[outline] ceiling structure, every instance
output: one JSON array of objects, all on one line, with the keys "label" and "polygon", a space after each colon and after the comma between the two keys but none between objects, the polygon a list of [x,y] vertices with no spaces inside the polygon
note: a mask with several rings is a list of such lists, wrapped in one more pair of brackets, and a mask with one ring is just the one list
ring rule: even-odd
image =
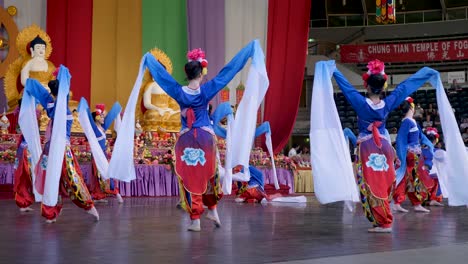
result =
[{"label": "ceiling structure", "polygon": [[[309,40],[309,54],[317,53],[339,60],[339,45],[352,44],[381,43],[394,42],[421,42],[445,39],[468,39],[468,0],[394,0],[396,8],[397,24],[387,25],[378,25],[375,21],[376,0],[312,0]],[[461,61],[420,63],[393,63],[387,66],[396,73],[411,73],[423,66],[428,65],[440,71],[468,70],[468,60],[459,60]],[[365,65],[356,65],[360,68],[365,69]]]}]

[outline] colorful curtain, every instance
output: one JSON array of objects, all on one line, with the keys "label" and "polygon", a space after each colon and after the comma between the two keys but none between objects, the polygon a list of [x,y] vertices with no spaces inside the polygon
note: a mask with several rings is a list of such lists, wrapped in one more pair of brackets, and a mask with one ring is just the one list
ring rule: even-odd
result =
[{"label": "colorful curtain", "polygon": [[294,125],[298,109],[304,75],[306,58],[309,18],[311,4],[311,0],[298,0],[292,1],[270,0],[268,4],[268,23],[267,58],[267,71],[270,81],[270,88],[265,100],[264,115],[264,120],[270,122],[272,133],[272,137],[274,152],[279,153],[288,141]]},{"label": "colorful curtain", "polygon": [[184,66],[187,61],[186,57],[187,49],[187,25],[186,0],[173,0],[169,1],[163,0],[141,0],[142,6],[142,51],[144,53],[155,47],[159,48],[167,54],[172,61],[173,67],[173,76],[178,82],[183,83],[185,79]]},{"label": "colorful curtain", "polygon": [[396,23],[396,19],[395,8],[394,0],[376,0],[376,19],[377,23],[386,24]]},{"label": "colorful curtain", "polygon": [[[188,50],[199,48],[203,49],[206,53],[206,59],[209,61],[207,79],[209,80],[216,76],[217,73],[221,70],[224,65],[225,43],[225,4],[224,0],[192,0],[187,2],[187,21],[188,43]],[[212,101],[213,106],[215,107],[221,102],[220,93]]]},{"label": "colorful curtain", "polygon": [[57,67],[61,64],[66,65],[69,69],[72,76],[71,85],[74,100],[78,100],[82,97],[90,99],[91,81],[92,27],[93,21],[93,0],[47,0],[47,24],[46,29],[52,41],[53,50],[50,59]]},{"label": "colorful curtain", "polygon": [[[259,39],[262,49],[265,50],[266,44],[266,35],[268,8],[268,0],[257,0],[253,1],[249,0],[225,0],[225,63],[229,62],[236,53],[249,42],[254,39]],[[248,65],[227,85],[230,89],[230,101],[232,105],[236,104],[236,87],[243,83],[244,85],[247,78],[247,73]]]}]

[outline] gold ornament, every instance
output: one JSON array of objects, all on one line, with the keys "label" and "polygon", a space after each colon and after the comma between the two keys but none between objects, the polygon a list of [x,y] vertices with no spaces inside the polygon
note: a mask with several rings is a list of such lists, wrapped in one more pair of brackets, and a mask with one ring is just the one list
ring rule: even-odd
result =
[{"label": "gold ornament", "polygon": [[[137,103],[136,116],[136,120],[143,120],[143,112],[140,105],[143,99],[143,95],[145,90],[145,86],[146,88],[150,82],[153,82],[153,78],[150,73],[148,69],[146,69],[144,75],[140,89]],[[157,48],[152,48],[149,52],[165,67],[169,74],[172,74],[173,69],[172,62],[165,52]]]},{"label": "gold ornament", "polygon": [[17,13],[17,8],[14,6],[9,6],[7,9],[8,14],[11,16],[15,16]]},{"label": "gold ornament", "polygon": [[[8,102],[9,111],[13,110],[17,106],[17,102],[22,94],[18,90],[17,85],[17,81],[21,71],[25,63],[31,59],[28,47],[29,43],[37,36],[41,37],[46,43],[46,47],[45,58],[47,60],[51,54],[52,50],[51,40],[47,33],[42,30],[39,26],[34,24],[20,31],[16,38],[16,48],[20,55],[16,60],[9,65],[5,75],[5,87],[4,91]],[[55,67],[48,61],[49,70],[54,71]],[[10,45],[10,50],[12,48]]]}]

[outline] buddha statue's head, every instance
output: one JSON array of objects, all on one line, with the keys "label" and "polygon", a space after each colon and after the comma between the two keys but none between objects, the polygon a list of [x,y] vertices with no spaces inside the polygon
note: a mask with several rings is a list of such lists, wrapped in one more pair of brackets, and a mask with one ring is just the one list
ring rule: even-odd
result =
[{"label": "buddha statue's head", "polygon": [[33,39],[30,44],[30,49],[31,57],[35,58],[36,57],[44,58],[45,57],[46,47],[46,43],[43,39],[38,36],[35,36],[37,37]]}]

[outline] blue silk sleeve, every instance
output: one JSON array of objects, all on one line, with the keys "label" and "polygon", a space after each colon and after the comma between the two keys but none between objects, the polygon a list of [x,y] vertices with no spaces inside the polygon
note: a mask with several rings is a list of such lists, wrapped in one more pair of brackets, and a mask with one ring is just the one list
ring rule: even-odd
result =
[{"label": "blue silk sleeve", "polygon": [[429,170],[431,170],[433,165],[433,152],[428,148],[423,148],[422,150],[422,154],[424,157],[424,165],[426,165],[427,166]]},{"label": "blue silk sleeve", "polygon": [[346,128],[343,131],[343,132],[345,136],[345,138],[347,138],[351,143],[354,147],[356,147],[357,141],[357,139],[355,135],[351,130],[352,129]]},{"label": "blue silk sleeve", "polygon": [[53,115],[55,107],[54,106],[50,107],[48,107],[49,102],[50,103],[54,103],[55,101],[51,94],[44,88],[40,82],[35,79],[29,78],[28,78],[26,82],[25,88],[25,92],[27,92],[35,98],[42,106],[46,111],[49,118],[53,118]]},{"label": "blue silk sleeve", "polygon": [[153,78],[158,84],[166,93],[177,101],[179,97],[179,94],[181,90],[181,86],[167,71],[161,64],[161,63],[154,58],[149,52],[145,56],[145,64],[148,68]]},{"label": "blue silk sleeve", "polygon": [[213,121],[213,125],[214,131],[216,135],[222,138],[226,138],[227,132],[225,128],[224,128],[220,125],[220,121],[225,117],[233,113],[231,106],[228,102],[226,102],[219,105],[218,106],[214,112],[211,117]]},{"label": "blue silk sleeve", "polygon": [[270,123],[267,121],[266,121],[260,125],[260,126],[256,128],[255,134],[255,138],[263,134],[271,132]]},{"label": "blue silk sleeve", "polygon": [[336,68],[333,74],[334,77],[339,87],[343,93],[343,94],[347,100],[358,113],[359,110],[362,106],[362,104],[365,104],[365,97],[360,94],[349,82],[340,71]]},{"label": "blue silk sleeve", "polygon": [[408,136],[412,123],[412,122],[406,119],[401,123],[396,139],[396,152],[397,156],[400,161],[400,167],[396,170],[396,174],[397,184],[402,180],[406,172],[406,160],[408,144]]},{"label": "blue silk sleeve", "polygon": [[104,120],[103,129],[106,131],[110,126],[115,119],[120,113],[122,109],[121,105],[117,102],[115,102],[111,109],[107,114]]},{"label": "blue silk sleeve", "polygon": [[220,90],[224,88],[245,65],[248,59],[253,55],[254,49],[254,45],[255,41],[251,41],[251,42],[238,52],[230,62],[226,65],[223,68],[216,76],[216,77],[204,84],[201,88],[206,95],[208,101],[212,99]]},{"label": "blue silk sleeve", "polygon": [[410,95],[417,90],[426,82],[432,77],[436,75],[438,72],[428,67],[424,67],[404,81],[398,85],[392,93],[384,99],[384,100],[390,112],[391,111],[396,108]]}]

